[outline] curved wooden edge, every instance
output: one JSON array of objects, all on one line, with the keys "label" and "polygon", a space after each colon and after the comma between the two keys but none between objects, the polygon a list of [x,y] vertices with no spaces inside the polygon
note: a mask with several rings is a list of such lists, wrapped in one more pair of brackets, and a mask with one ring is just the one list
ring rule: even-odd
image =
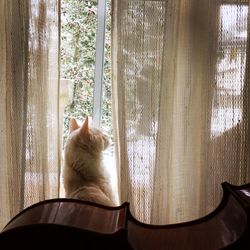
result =
[{"label": "curved wooden edge", "polygon": [[235,190],[239,190],[247,188],[250,188],[250,183],[238,186],[230,184],[226,182],[221,183],[221,184],[223,192],[222,198],[217,207],[211,212],[204,216],[200,218],[189,221],[164,225],[147,224],[140,221],[135,218],[128,207],[128,219],[138,225],[150,228],[156,228],[160,229],[165,228],[178,228],[188,226],[190,226],[201,223],[213,218],[215,216],[224,209],[228,202],[229,196],[232,195],[238,201],[241,206],[245,211],[250,221],[250,218],[248,214],[248,209],[246,209],[246,206],[240,197],[235,192]]},{"label": "curved wooden edge", "polygon": [[250,183],[248,183],[241,185],[237,185],[229,184],[231,183],[224,181],[226,182],[224,182],[220,185],[224,186],[228,186],[232,188],[233,189],[237,190],[241,189],[250,188]]},{"label": "curved wooden edge", "polygon": [[242,199],[236,192],[237,190],[246,189],[250,189],[250,183],[238,186],[227,183],[229,182],[224,182],[221,184],[223,191],[223,195],[221,200],[218,206],[210,213],[200,218],[193,220],[179,223],[164,225],[158,225],[148,224],[141,222],[135,218],[132,214],[130,210],[130,204],[127,202],[122,203],[120,206],[116,206],[112,207],[94,203],[95,202],[84,201],[76,199],[68,198],[58,198],[41,201],[30,206],[26,208],[20,212],[14,217],[9,221],[2,231],[3,232],[8,226],[10,224],[18,217],[32,209],[36,207],[51,203],[74,203],[91,206],[95,207],[99,207],[104,209],[112,211],[119,210],[125,208],[127,209],[126,217],[125,222],[126,223],[125,228],[129,220],[139,225],[150,228],[176,228],[198,224],[208,220],[212,218],[222,211],[226,205],[228,201],[229,195],[233,195],[242,207],[246,212],[250,221],[249,214],[250,201],[247,205]]},{"label": "curved wooden edge", "polygon": [[[200,246],[205,243],[201,240],[197,244],[195,234],[197,233],[191,226],[197,229],[196,225],[198,225],[199,230],[203,232],[203,236],[199,234],[201,238],[207,237],[205,230],[201,230],[200,225],[214,219],[222,221],[222,226],[228,219],[230,220],[231,209],[235,209],[238,216],[234,217],[233,224],[229,223],[229,230],[234,224],[240,226],[235,229],[237,233],[231,241],[231,234],[235,232],[228,231],[226,249],[250,249],[250,183],[238,186],[224,182],[221,184],[223,192],[222,198],[218,206],[210,213],[200,218],[190,221],[165,225],[157,225],[147,224],[139,221],[131,214],[129,202],[125,202],[119,206],[112,207],[98,204],[91,202],[68,198],[59,198],[42,201],[34,204],[26,208],[15,216],[5,227],[0,235],[0,240],[10,241],[14,238],[23,242],[29,241],[32,233],[35,239],[42,234],[45,238],[49,239],[53,236],[53,232],[56,232],[58,236],[57,241],[60,242],[62,232],[66,236],[69,231],[73,238],[82,241],[83,235],[86,240],[92,240],[89,244],[96,242],[98,237],[103,240],[100,241],[100,246],[108,240],[107,245],[115,241],[115,247],[111,249],[121,249],[118,247],[122,241],[128,245],[123,249],[129,249],[130,243],[133,247],[138,245],[140,248],[135,247],[135,249],[153,249],[148,247],[150,240],[154,243],[161,239],[160,245],[158,241],[159,249],[165,249],[167,242],[176,237],[177,242],[179,238],[184,236],[185,239],[192,239],[189,243],[193,246]],[[114,218],[116,223],[122,217],[122,223],[114,224],[110,230],[100,230],[96,227],[88,227],[88,223],[96,220],[97,224],[103,225],[103,222],[108,222],[113,221],[108,218]],[[220,244],[226,241],[220,226],[218,229],[217,224],[211,224],[217,227],[216,235],[211,234],[210,241],[217,240],[218,246],[225,246]],[[57,217],[61,219],[58,224],[58,220],[53,224],[43,222],[40,218],[46,218],[47,214],[57,215],[59,210],[62,216]],[[75,224],[67,224],[67,219],[73,217],[73,221],[84,221],[86,227],[79,227]],[[39,217],[37,221],[33,220],[34,216],[35,212],[46,217]],[[101,216],[97,216],[91,217],[90,214],[94,214],[94,208],[97,208],[97,215],[102,214]],[[23,218],[31,218],[26,225]],[[56,213],[52,213],[51,209],[55,206]],[[223,217],[224,214],[223,209],[227,212],[227,216]],[[163,229],[160,236],[160,231],[153,229]],[[81,215],[78,220],[77,213]],[[60,222],[66,220],[66,224]],[[40,213],[43,209],[45,213]],[[110,217],[106,214],[112,214]],[[212,248],[203,248],[207,250]],[[172,230],[164,230],[166,229],[174,229]],[[70,213],[67,212],[69,208]],[[112,217],[114,213],[115,217]]]},{"label": "curved wooden edge", "polygon": [[50,199],[42,201],[39,202],[29,206],[23,210],[21,211],[10,220],[5,226],[2,231],[3,232],[5,231],[12,222],[22,215],[28,212],[32,209],[36,207],[42,206],[51,203],[75,203],[89,206],[98,207],[103,209],[112,211],[119,210],[124,208],[128,208],[126,209],[129,210],[129,203],[127,202],[122,203],[120,206],[107,206],[88,201],[78,200],[80,199],[66,198],[53,198],[55,199]]},{"label": "curved wooden edge", "polygon": [[[243,207],[246,212],[250,214],[250,187],[250,183],[245,184],[241,185],[234,185],[227,182],[223,182],[222,185],[222,186],[230,192],[241,205]],[[246,195],[246,191],[249,194],[249,195]]]},{"label": "curved wooden edge", "polygon": [[[250,231],[250,183],[245,184],[241,185],[234,185],[227,182],[223,182],[222,185],[230,192],[243,208],[245,210],[247,217],[247,224],[245,229],[243,233],[239,239],[227,247],[227,249],[250,249],[250,237],[249,239]],[[240,194],[237,192],[242,191],[246,191],[246,189],[249,195],[248,194],[247,198],[244,192]]]}]

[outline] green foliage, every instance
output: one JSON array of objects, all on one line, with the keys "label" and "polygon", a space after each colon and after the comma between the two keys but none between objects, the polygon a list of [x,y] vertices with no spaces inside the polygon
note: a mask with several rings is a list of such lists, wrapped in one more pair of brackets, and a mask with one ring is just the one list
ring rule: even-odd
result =
[{"label": "green foliage", "polygon": [[[73,83],[73,100],[71,104],[66,107],[64,114],[64,122],[65,128],[64,135],[66,136],[68,129],[68,125],[69,117],[74,117],[80,120],[86,115],[92,116],[93,106],[93,92],[95,72],[96,31],[97,27],[97,10],[98,0],[93,0],[89,1],[83,0],[62,0],[61,5],[61,78],[71,79]],[[112,135],[111,124],[111,96],[110,43],[110,14],[108,13],[106,22],[107,28],[106,34],[104,81],[104,95],[102,125],[104,129],[108,134]],[[110,3],[108,0],[108,12],[110,12]]]},{"label": "green foliage", "polygon": [[106,36],[105,49],[104,70],[104,76],[103,101],[102,126],[103,130],[110,136],[111,140],[113,136],[112,123],[112,110],[111,83],[111,1],[107,0],[106,29]]}]

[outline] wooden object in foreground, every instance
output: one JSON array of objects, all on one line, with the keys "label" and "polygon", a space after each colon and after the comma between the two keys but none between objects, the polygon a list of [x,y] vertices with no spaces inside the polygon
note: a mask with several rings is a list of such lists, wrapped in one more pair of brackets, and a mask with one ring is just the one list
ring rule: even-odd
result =
[{"label": "wooden object in foreground", "polygon": [[222,249],[250,249],[250,184],[239,186],[234,186],[225,182],[222,183],[223,191],[223,197],[219,205],[213,212],[206,216],[196,220],[182,223],[158,226],[145,224],[138,221],[132,216],[129,210],[129,203],[125,203],[118,207],[107,207],[93,203],[70,199],[53,199],[40,202],[24,210],[12,219],[3,230],[0,235],[0,248],[4,246],[8,249],[42,249],[46,247],[56,247],[56,249],[73,249],[75,246],[78,249],[105,249],[109,250],[116,249],[157,250],[170,249],[177,250],[188,249],[192,250],[199,249],[205,250]]}]

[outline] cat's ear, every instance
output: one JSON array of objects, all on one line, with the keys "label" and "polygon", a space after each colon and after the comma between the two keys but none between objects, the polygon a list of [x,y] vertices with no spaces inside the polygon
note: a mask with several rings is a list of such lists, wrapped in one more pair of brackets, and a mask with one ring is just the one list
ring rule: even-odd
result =
[{"label": "cat's ear", "polygon": [[84,136],[89,136],[90,133],[89,132],[88,117],[89,116],[86,116],[85,121],[81,128],[80,129],[80,134]]},{"label": "cat's ear", "polygon": [[79,128],[79,125],[78,125],[76,120],[73,118],[71,118],[70,121],[69,125],[69,129],[70,133],[75,130]]}]

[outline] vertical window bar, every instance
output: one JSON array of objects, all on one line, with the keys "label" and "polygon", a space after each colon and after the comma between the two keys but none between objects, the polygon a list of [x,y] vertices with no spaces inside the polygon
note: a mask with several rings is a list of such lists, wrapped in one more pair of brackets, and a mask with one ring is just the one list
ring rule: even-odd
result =
[{"label": "vertical window bar", "polygon": [[96,44],[96,53],[95,74],[94,94],[93,111],[93,125],[97,127],[100,127],[102,112],[102,98],[103,78],[104,58],[105,38],[106,16],[106,0],[99,0],[98,2],[97,19],[97,23]]}]

